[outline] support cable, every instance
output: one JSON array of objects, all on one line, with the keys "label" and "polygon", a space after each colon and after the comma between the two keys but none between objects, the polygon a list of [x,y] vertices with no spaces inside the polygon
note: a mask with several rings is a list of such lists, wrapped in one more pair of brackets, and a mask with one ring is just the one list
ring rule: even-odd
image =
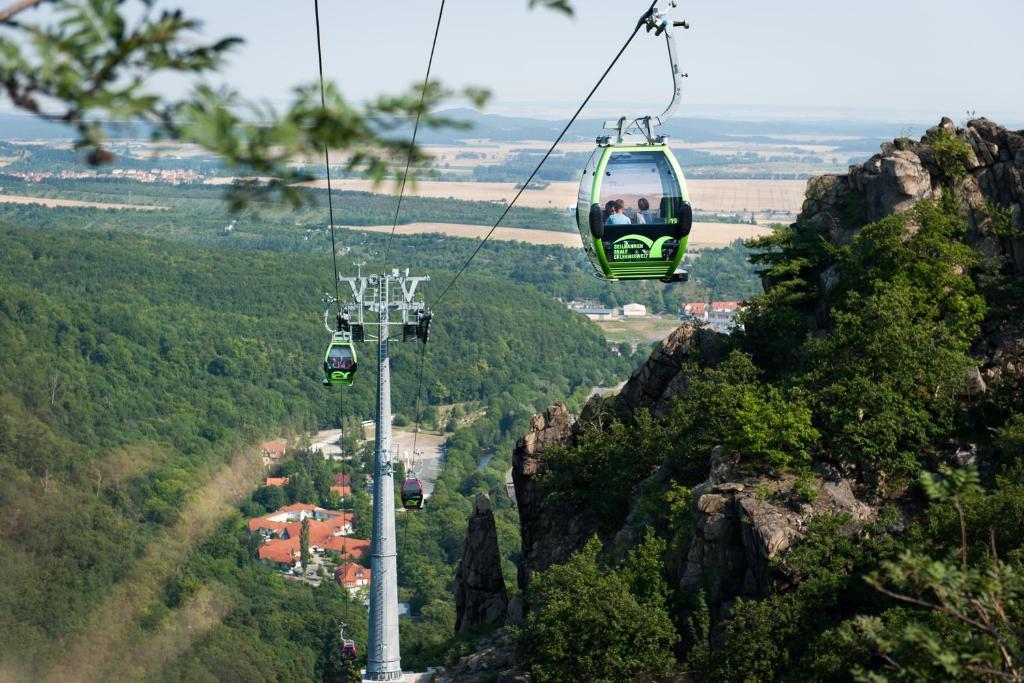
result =
[{"label": "support cable", "polygon": [[400,213],[407,181],[410,170],[412,157],[414,153],[420,120],[429,83],[430,75],[445,6],[445,0],[441,0],[440,8],[425,76],[421,93],[420,105],[416,115],[411,141],[396,207],[392,230],[389,237],[383,262],[385,272]]},{"label": "support cable", "polygon": [[414,404],[415,421],[415,425],[413,447],[413,454],[415,455],[418,441],[418,437],[421,426],[421,419],[422,415],[420,399],[422,391],[424,372],[424,362],[427,345],[425,341],[422,345],[420,353],[418,374],[417,387]]},{"label": "support cable", "polygon": [[493,234],[534,178],[541,168],[587,105],[612,69],[629,46],[649,16],[653,13],[658,0],[654,0],[641,18],[625,43],[617,53],[577,110],[555,140],[509,204],[505,208],[493,226],[459,269],[456,274],[437,298],[435,304],[439,304]]},{"label": "support cable", "polygon": [[[337,253],[335,235],[329,155],[329,145],[325,142],[324,149],[327,186],[327,193],[329,212],[329,228],[331,239],[331,244],[334,279],[335,298],[338,302],[339,310],[339,316],[341,311],[339,278],[337,260]],[[314,0],[314,4],[320,89],[322,109],[326,110],[324,77],[321,41],[321,35],[319,15],[319,0]]]}]

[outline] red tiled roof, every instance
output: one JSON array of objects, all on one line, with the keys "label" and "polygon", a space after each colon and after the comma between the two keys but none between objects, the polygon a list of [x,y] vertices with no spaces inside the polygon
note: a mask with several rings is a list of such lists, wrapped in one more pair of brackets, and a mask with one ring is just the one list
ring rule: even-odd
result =
[{"label": "red tiled roof", "polygon": [[291,523],[287,522],[283,522],[271,521],[263,517],[259,518],[255,518],[248,521],[248,527],[250,531],[255,532],[262,529],[270,531],[284,529]]},{"label": "red tiled roof", "polygon": [[336,486],[331,486],[330,490],[336,492],[342,499],[351,495],[351,487],[348,485],[334,485]]},{"label": "red tiled roof", "polygon": [[347,588],[353,588],[359,586],[361,581],[365,581],[368,586],[371,579],[371,570],[353,562],[346,562],[337,568],[334,573],[335,579],[339,584]]},{"label": "red tiled roof", "polygon": [[294,503],[280,508],[273,514],[277,514],[282,512],[299,511],[314,511],[319,508],[315,505],[303,503]]},{"label": "red tiled roof", "polygon": [[370,553],[372,541],[343,536],[334,536],[325,543],[321,547],[335,552],[342,556],[346,556],[358,559],[362,559]]},{"label": "red tiled roof", "polygon": [[725,301],[721,302],[712,302],[712,311],[718,311],[733,310],[737,309],[741,307],[741,303],[734,301]]},{"label": "red tiled roof", "polygon": [[258,557],[262,560],[266,560],[277,563],[288,564],[294,563],[300,550],[300,540],[297,536],[290,539],[282,539],[268,542],[258,549]]},{"label": "red tiled roof", "polygon": [[279,509],[274,512],[264,516],[248,520],[247,525],[250,531],[266,530],[271,531],[286,529],[294,524],[300,524],[299,520],[287,521],[277,521],[269,519],[283,513],[292,512],[310,512],[323,516],[327,516],[327,520],[322,521],[311,518],[311,522],[330,525],[334,531],[339,531],[353,520],[353,514],[344,512],[329,510],[306,504],[293,504]]},{"label": "red tiled roof", "polygon": [[335,484],[341,486],[345,486],[351,484],[351,475],[347,473],[343,473],[341,474],[335,474],[334,477]]},{"label": "red tiled roof", "polygon": [[262,450],[268,457],[275,458],[285,457],[287,444],[287,440],[283,439],[279,439],[262,443]]},{"label": "red tiled roof", "polygon": [[289,477],[267,477],[265,485],[268,486],[277,486],[282,487],[287,485],[289,481]]},{"label": "red tiled roof", "polygon": [[322,516],[326,515],[325,521],[308,516],[309,545],[331,550],[347,556],[360,558],[368,554],[370,542],[359,539],[350,539],[340,535],[345,527],[351,524],[353,519],[352,513],[331,511],[306,504],[294,504],[280,509],[263,517],[248,520],[248,529],[253,532],[262,530],[273,532],[275,537],[270,538],[259,549],[258,554],[259,558],[278,563],[292,564],[300,553],[302,521],[273,521],[267,518],[286,512],[314,512]]},{"label": "red tiled roof", "polygon": [[[369,586],[371,577],[370,569],[354,562],[346,562],[334,570],[334,580],[341,586],[348,588],[355,588],[359,586]],[[364,584],[360,584],[360,582],[367,582]]]}]

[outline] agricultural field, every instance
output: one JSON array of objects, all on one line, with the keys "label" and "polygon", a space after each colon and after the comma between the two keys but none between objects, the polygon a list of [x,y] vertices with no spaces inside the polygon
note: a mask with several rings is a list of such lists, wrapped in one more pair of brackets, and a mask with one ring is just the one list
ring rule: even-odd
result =
[{"label": "agricultural field", "polygon": [[[510,228],[498,227],[490,239],[498,241],[519,241],[531,244],[553,246],[580,247],[579,233],[561,232],[523,228]],[[448,236],[464,238],[481,239],[487,234],[492,226],[443,223],[431,223],[421,222],[400,225],[395,228],[395,235],[417,235],[433,233],[440,233]],[[392,225],[377,225],[375,226],[354,226],[347,229],[355,232],[391,233]]]},{"label": "agricultural field", "polygon": [[636,318],[621,318],[612,320],[596,322],[610,343],[628,343],[635,347],[641,345],[645,345],[660,341],[682,324],[676,315],[662,315],[660,316],[648,316]]},{"label": "agricultural field", "polygon": [[[752,213],[766,215],[772,212],[790,215],[798,213],[802,205],[806,184],[806,180],[766,180],[698,179],[687,181],[691,201],[696,211],[707,213]],[[406,193],[411,196],[484,201],[510,201],[518,191],[514,183],[442,181],[421,181],[407,186]],[[575,205],[578,189],[576,181],[550,182],[544,189],[528,190],[522,194],[517,204],[525,207],[567,209]],[[369,180],[355,179],[344,179],[332,184],[342,190],[384,193],[396,193],[393,183],[376,184]],[[319,180],[307,184],[316,187],[326,187],[326,181]]]},{"label": "agricultural field", "polygon": [[167,207],[148,205],[139,205],[119,203],[97,202],[47,197],[40,197],[4,194],[0,191],[0,203],[27,204],[36,204],[51,208],[56,207],[72,207],[102,209],[132,209],[149,211],[165,209]]},{"label": "agricultural field", "polygon": [[[692,249],[725,247],[738,239],[751,239],[771,232],[770,228],[758,225],[719,223],[694,223],[688,246]],[[500,241],[517,241],[538,245],[576,247],[582,246],[577,232],[558,232],[547,230],[498,227],[490,239]],[[395,228],[395,235],[414,235],[438,233],[454,237],[482,239],[492,226],[421,222],[400,225]],[[347,229],[357,232],[391,233],[392,228],[389,224],[372,226],[354,226]]]}]

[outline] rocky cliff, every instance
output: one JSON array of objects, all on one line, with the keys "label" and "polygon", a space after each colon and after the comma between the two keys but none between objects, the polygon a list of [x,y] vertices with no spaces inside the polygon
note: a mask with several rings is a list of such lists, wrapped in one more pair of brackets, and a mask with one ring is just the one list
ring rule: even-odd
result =
[{"label": "rocky cliff", "polygon": [[805,536],[813,518],[826,515],[842,515],[848,519],[844,533],[852,534],[877,517],[877,509],[856,498],[853,483],[824,468],[818,471],[809,491],[796,492],[797,477],[791,473],[771,477],[744,475],[734,470],[724,449],[718,447],[711,452],[709,479],[693,489],[694,511],[694,533],[684,552],[674,563],[680,589],[687,595],[703,589],[712,612],[712,624],[721,623],[735,597],[754,599],[766,597],[789,578],[771,563]]},{"label": "rocky cliff", "polygon": [[[533,572],[542,571],[551,565],[563,562],[594,533],[596,522],[585,512],[565,504],[546,504],[541,486],[537,480],[548,468],[542,453],[554,445],[570,446],[576,438],[572,421],[565,403],[556,403],[546,413],[534,416],[527,434],[519,440],[513,453],[513,466],[512,471],[517,507],[519,511],[522,548],[518,570],[518,583],[521,589],[525,589]],[[512,616],[520,617],[521,613]]]},{"label": "rocky cliff", "polygon": [[489,496],[482,492],[476,497],[474,514],[469,519],[466,539],[463,547],[462,558],[455,576],[456,632],[460,633],[478,626],[492,625],[504,621],[508,605],[508,597],[503,578],[496,526]]},{"label": "rocky cliff", "polygon": [[[1024,274],[1024,132],[1011,132],[983,118],[971,121],[960,130],[947,118],[918,141],[902,138],[882,146],[881,152],[843,175],[820,176],[809,181],[804,209],[792,229],[798,233],[816,232],[833,245],[847,244],[865,224],[907,210],[921,199],[939,199],[949,190],[951,173],[955,174],[953,190],[969,226],[968,242],[988,257],[1006,258],[1007,267]],[[874,517],[876,510],[856,496],[857,485],[833,472],[818,471],[812,485],[818,494],[813,503],[801,502],[793,492],[793,478],[741,475],[730,468],[728,455],[718,449],[709,455],[709,479],[694,491],[694,535],[680,557],[669,560],[681,588],[688,590],[707,585],[711,607],[721,610],[735,597],[763,597],[782,576],[772,576],[771,561],[803,536],[814,516],[837,513],[850,515],[849,534]],[[546,470],[544,450],[554,444],[571,445],[578,429],[561,403],[534,418],[530,432],[519,441],[512,466],[521,521],[522,545],[519,584],[525,590],[532,573],[564,560],[593,534],[597,524],[585,510],[545,503],[535,478]],[[683,325],[663,341],[623,387],[617,400],[626,410],[648,409],[655,417],[664,415],[672,397],[681,392],[689,379],[681,367],[692,360],[714,367],[728,351],[728,338],[709,330]],[[991,323],[977,346],[984,361],[973,380],[977,391],[1006,373],[1024,373],[1024,334]],[[826,324],[829,290],[837,275],[826,261],[817,268],[822,298],[815,312],[819,324]],[[950,168],[951,163],[936,141],[953,139],[966,143],[967,153],[955,161],[962,164],[962,173]],[[1001,209],[1006,220],[999,226],[993,208]]]},{"label": "rocky cliff", "polygon": [[[1024,274],[1024,131],[1011,131],[983,118],[971,120],[960,130],[946,117],[917,141],[902,137],[883,145],[881,152],[864,163],[850,167],[849,174],[820,176],[810,180],[801,214],[792,228],[798,233],[819,235],[835,246],[849,243],[863,225],[911,208],[919,199],[936,200],[952,192],[968,225],[966,241],[986,258],[1001,261],[1017,278]],[[973,352],[983,361],[972,378],[972,391],[982,391],[1005,375],[1018,379],[1024,371],[1024,331],[994,315],[989,318]],[[824,262],[815,270],[820,286],[820,300],[815,312],[816,325],[827,324],[828,295],[839,279],[834,267]],[[949,140],[963,142],[965,154],[952,158],[947,145]],[[766,290],[774,285],[766,280]]]}]

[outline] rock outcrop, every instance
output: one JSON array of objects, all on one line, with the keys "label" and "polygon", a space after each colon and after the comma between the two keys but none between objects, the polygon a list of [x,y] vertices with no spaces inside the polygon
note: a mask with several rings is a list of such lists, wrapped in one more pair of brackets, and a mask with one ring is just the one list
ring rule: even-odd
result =
[{"label": "rock outcrop", "polygon": [[[848,174],[819,176],[810,180],[801,214],[792,228],[799,233],[814,231],[835,245],[848,244],[865,224],[909,209],[920,199],[940,199],[952,187],[961,212],[968,224],[967,242],[987,258],[1004,258],[1007,271],[1018,277],[1024,276],[1024,131],[1012,132],[983,118],[971,120],[960,130],[946,117],[919,140],[900,138],[882,145],[882,151],[864,163],[851,166]],[[990,317],[972,353],[983,361],[978,369],[970,371],[969,392],[980,393],[1008,378],[1014,381],[1024,378],[1024,330]],[[839,279],[834,266],[825,263],[814,273],[820,284],[820,299],[810,322],[813,327],[827,325],[828,295]],[[964,142],[966,154],[955,161],[964,171],[951,185],[949,152],[936,151],[935,143],[943,137]],[[766,278],[765,289],[770,289],[774,283]]]},{"label": "rock outcrop", "polygon": [[[943,198],[951,190],[968,225],[967,242],[987,257],[1004,259],[1006,273],[1024,277],[1024,132],[1011,132],[984,119],[971,120],[962,130],[946,118],[918,141],[902,138],[882,146],[882,151],[864,163],[852,166],[848,174],[812,178],[802,212],[792,230],[837,246],[848,244],[866,224],[909,209],[920,200]],[[693,535],[667,562],[670,573],[684,593],[705,589],[714,624],[720,625],[736,597],[763,598],[791,582],[784,565],[773,562],[805,537],[814,518],[841,514],[850,520],[842,532],[854,534],[877,516],[877,508],[858,498],[854,483],[823,467],[798,487],[794,475],[773,476],[736,472],[728,455],[720,447],[711,454],[708,480],[693,491]],[[573,423],[564,404],[553,405],[545,414],[536,416],[514,452],[512,474],[520,517],[522,544],[518,580],[524,592],[532,573],[563,562],[595,532],[597,524],[584,508],[545,499],[538,479],[547,469],[545,451],[553,445],[572,446],[587,417],[600,414],[603,399],[596,398],[585,408],[578,424]],[[686,390],[688,363],[717,366],[728,352],[728,338],[703,328],[684,324],[663,341],[622,388],[615,408],[630,411],[646,409],[656,416],[665,416],[672,398]],[[989,391],[1007,378],[1024,380],[1024,331],[991,315],[972,354],[982,361],[970,373],[968,390],[973,395]],[[820,284],[818,301],[807,310],[810,328],[829,325],[829,294],[840,279],[835,265],[826,260],[806,273]],[[608,538],[618,555],[640,538],[644,520],[639,518]],[[970,447],[951,446],[950,459],[960,462],[974,457]],[[648,482],[655,490],[667,482],[668,470],[663,467]],[[951,164],[949,140],[962,141]],[[765,280],[766,291],[775,284]]]},{"label": "rock outcrop", "polygon": [[466,539],[463,547],[462,558],[455,576],[456,632],[460,633],[478,626],[493,625],[503,621],[507,613],[508,597],[503,577],[495,522],[488,494],[482,493],[476,496],[474,513],[469,519]]},{"label": "rock outcrop", "polygon": [[647,361],[634,372],[619,394],[624,406],[631,411],[646,407],[654,416],[663,416],[668,410],[670,399],[685,389],[686,374],[679,371],[685,362],[700,359],[705,365],[716,366],[722,359],[726,335],[685,323],[675,330],[656,347]]},{"label": "rock outcrop", "polygon": [[[546,501],[537,478],[548,469],[543,453],[553,445],[571,446],[575,440],[574,424],[565,404],[560,402],[550,407],[546,413],[534,416],[527,434],[519,440],[513,454],[513,476],[517,506],[520,514],[521,552],[518,570],[518,585],[525,591],[532,573],[566,561],[573,552],[581,547],[596,529],[596,522],[590,516],[569,504]],[[522,617],[521,613],[512,613],[514,618]],[[522,605],[517,603],[518,611],[522,612]]]},{"label": "rock outcrop", "polygon": [[680,566],[679,587],[688,594],[704,588],[714,623],[719,623],[735,597],[764,598],[788,578],[772,565],[772,560],[782,555],[805,536],[813,518],[829,515],[842,515],[850,519],[843,532],[852,534],[877,517],[877,510],[855,497],[851,482],[825,470],[819,471],[810,483],[810,490],[794,492],[796,477],[792,473],[776,477],[758,476],[739,476],[733,470],[723,449],[719,447],[712,452],[709,479],[693,490],[695,505],[695,529]]},{"label": "rock outcrop", "polygon": [[826,235],[832,244],[844,244],[863,225],[909,209],[919,200],[940,198],[946,190],[948,169],[944,169],[945,160],[931,146],[941,132],[967,143],[968,152],[962,163],[965,173],[956,183],[956,192],[971,229],[968,239],[973,245],[988,251],[1000,250],[1011,256],[1019,274],[1024,270],[1024,253],[1024,242],[1020,238],[987,234],[992,218],[986,205],[1000,206],[1011,210],[1011,228],[1024,232],[1024,131],[1012,132],[983,118],[970,121],[964,129],[957,129],[950,119],[945,118],[919,141],[903,138],[884,144],[881,152],[862,164],[851,166],[848,174],[819,176],[808,181],[807,196],[796,229],[812,228]]}]

